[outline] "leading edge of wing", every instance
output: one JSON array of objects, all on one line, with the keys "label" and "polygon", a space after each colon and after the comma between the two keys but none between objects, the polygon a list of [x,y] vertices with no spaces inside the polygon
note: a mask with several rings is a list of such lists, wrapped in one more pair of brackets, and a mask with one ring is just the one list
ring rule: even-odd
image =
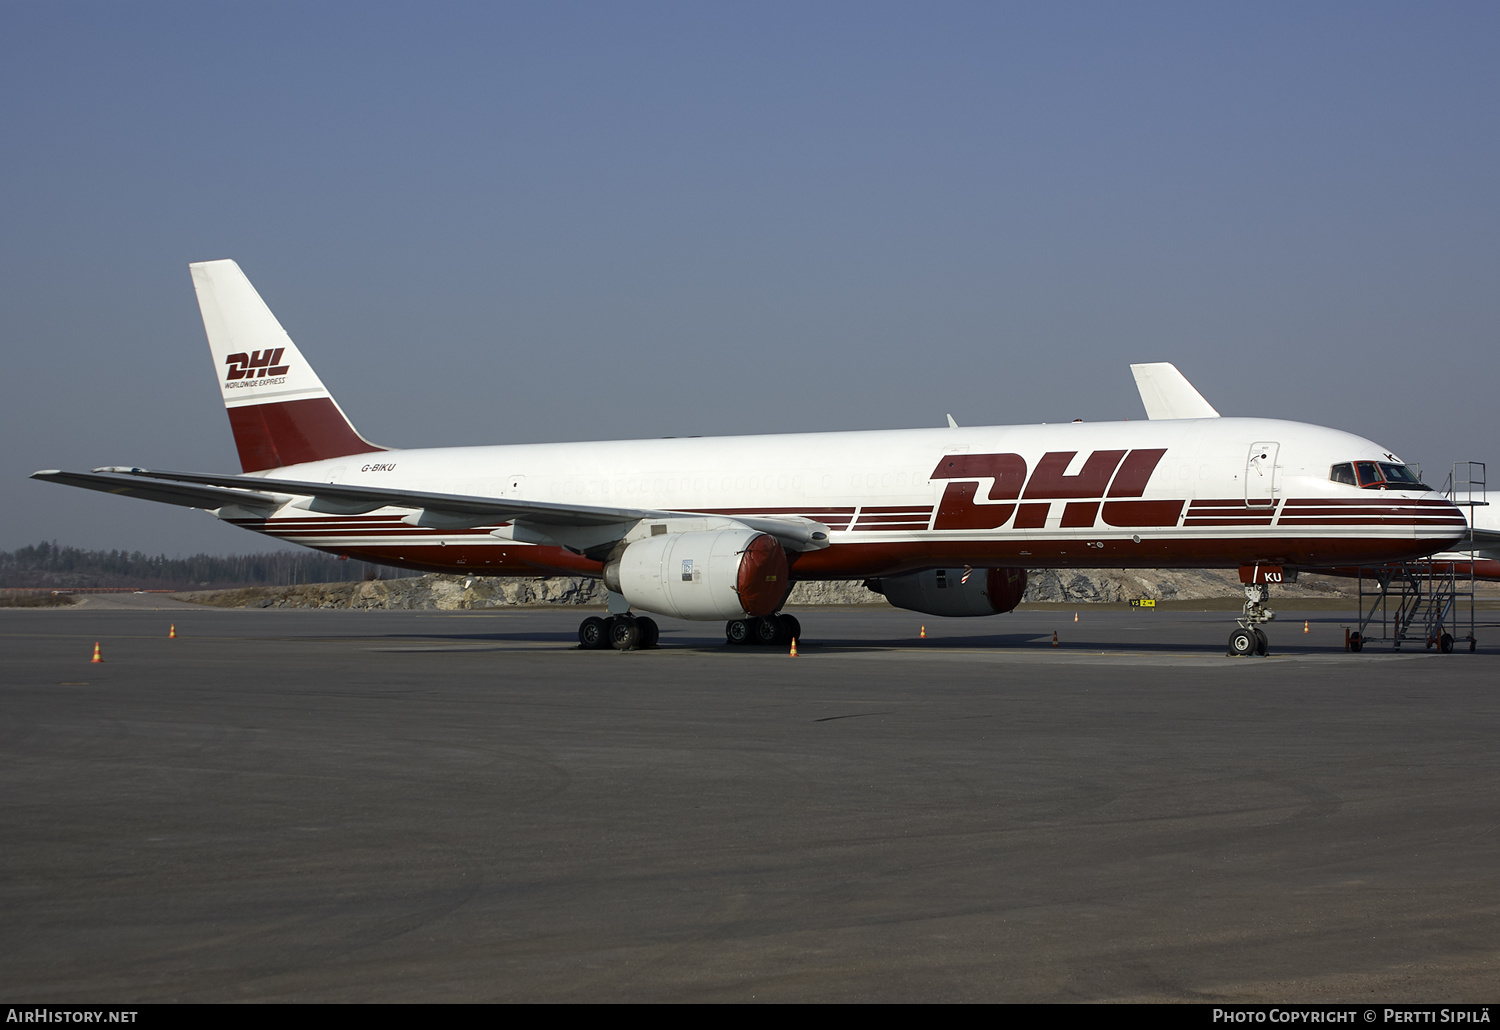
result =
[{"label": "leading edge of wing", "polygon": [[99,471],[84,473],[40,469],[29,478],[140,499],[210,510],[233,505],[270,512],[290,501],[291,497],[247,489],[234,489],[184,482],[161,482],[145,480],[132,476]]},{"label": "leading edge of wing", "polygon": [[655,517],[666,518],[670,513],[645,509],[571,505],[546,502],[377,487],[216,474],[188,473],[137,468],[106,467],[94,471],[160,481],[173,481],[241,489],[268,489],[312,500],[293,504],[312,511],[333,514],[362,514],[389,506],[410,508],[456,516],[476,516],[503,522],[517,517],[533,518],[559,525],[598,526]]},{"label": "leading edge of wing", "polygon": [[[714,513],[584,505],[327,483],[273,479],[264,477],[172,472],[137,468],[105,467],[92,473],[113,481],[188,484],[221,489],[225,495],[239,496],[241,492],[270,490],[308,499],[293,502],[293,506],[328,514],[362,514],[384,507],[416,508],[425,521],[479,524],[520,520],[541,526],[590,527],[630,524],[643,520],[697,518]],[[797,550],[819,549],[828,546],[828,527],[809,518],[733,515],[732,521],[770,534]],[[64,474],[86,479],[80,474]]]}]

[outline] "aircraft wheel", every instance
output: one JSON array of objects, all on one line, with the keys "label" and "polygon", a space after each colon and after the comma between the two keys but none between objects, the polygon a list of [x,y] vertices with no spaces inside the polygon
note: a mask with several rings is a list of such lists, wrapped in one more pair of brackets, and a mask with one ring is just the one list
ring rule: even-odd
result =
[{"label": "aircraft wheel", "polygon": [[1231,633],[1229,640],[1229,653],[1233,656],[1247,656],[1254,653],[1258,645],[1258,641],[1253,631],[1242,628],[1238,628]]},{"label": "aircraft wheel", "polygon": [[795,616],[783,614],[781,617],[788,629],[788,644],[793,639],[801,640],[802,634],[800,623]]},{"label": "aircraft wheel", "polygon": [[779,645],[790,642],[791,637],[784,619],[776,615],[772,615],[757,619],[754,626],[756,643],[765,646]]},{"label": "aircraft wheel", "polygon": [[754,638],[750,621],[745,619],[735,619],[727,622],[725,630],[727,643],[734,645],[745,645],[753,642]]},{"label": "aircraft wheel", "polygon": [[617,650],[623,651],[636,649],[641,638],[641,631],[635,618],[625,616],[612,619],[609,629],[609,645]]},{"label": "aircraft wheel", "polygon": [[1454,640],[1451,634],[1443,633],[1439,639],[1439,649],[1441,653],[1447,654],[1453,652]]},{"label": "aircraft wheel", "polygon": [[1269,644],[1267,634],[1261,629],[1257,627],[1254,630],[1256,642],[1255,654],[1259,656],[1267,656],[1269,652]]},{"label": "aircraft wheel", "polygon": [[659,636],[659,626],[654,620],[648,617],[639,617],[635,620],[640,633],[640,640],[638,646],[643,649],[652,649],[657,647]]},{"label": "aircraft wheel", "polygon": [[588,617],[581,623],[578,632],[580,647],[584,649],[602,649],[608,646],[609,640],[606,621],[599,617]]},{"label": "aircraft wheel", "polygon": [[1349,647],[1351,652],[1357,653],[1362,651],[1364,641],[1361,634],[1356,632],[1351,634],[1349,638]]}]

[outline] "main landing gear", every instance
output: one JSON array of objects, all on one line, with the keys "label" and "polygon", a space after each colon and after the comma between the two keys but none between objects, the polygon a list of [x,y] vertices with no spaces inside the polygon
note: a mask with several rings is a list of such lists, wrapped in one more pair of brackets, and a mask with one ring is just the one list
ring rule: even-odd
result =
[{"label": "main landing gear", "polygon": [[731,620],[726,623],[725,631],[727,643],[731,645],[743,645],[784,646],[801,637],[800,623],[794,616],[783,614]]},{"label": "main landing gear", "polygon": [[1258,624],[1271,621],[1275,618],[1275,613],[1266,606],[1269,596],[1269,586],[1264,583],[1246,583],[1244,589],[1246,598],[1242,617],[1237,620],[1238,626],[1229,636],[1228,652],[1229,656],[1266,656],[1268,652],[1268,637]]},{"label": "main landing gear", "polygon": [[652,618],[623,614],[604,618],[593,616],[585,619],[580,625],[578,633],[580,648],[585,649],[614,649],[623,651],[656,648],[659,636],[659,627]]}]

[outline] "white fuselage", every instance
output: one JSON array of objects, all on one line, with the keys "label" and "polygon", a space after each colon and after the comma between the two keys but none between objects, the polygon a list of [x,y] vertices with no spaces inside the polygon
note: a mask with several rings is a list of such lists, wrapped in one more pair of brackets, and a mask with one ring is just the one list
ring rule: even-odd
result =
[{"label": "white fuselage", "polygon": [[[267,470],[264,477],[464,495],[720,515],[797,515],[828,526],[831,546],[795,558],[795,578],[862,578],[952,565],[1005,566],[1229,567],[1251,563],[1321,565],[1400,560],[1447,547],[1463,530],[1462,515],[1433,491],[1361,489],[1330,481],[1330,466],[1355,460],[1398,461],[1377,444],[1351,434],[1303,423],[1249,418],[1192,419],[389,450]],[[323,515],[288,505],[266,519],[227,509],[219,516],[273,536],[328,551],[413,567],[490,573],[597,572],[600,565],[564,548],[518,542],[506,524],[450,530],[419,528],[400,521],[411,509],[389,508],[361,515]]]}]

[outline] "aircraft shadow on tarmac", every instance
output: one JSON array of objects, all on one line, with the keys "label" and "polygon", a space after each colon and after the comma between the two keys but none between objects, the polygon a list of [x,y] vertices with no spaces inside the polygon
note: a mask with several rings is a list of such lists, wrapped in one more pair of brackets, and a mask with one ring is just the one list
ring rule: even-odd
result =
[{"label": "aircraft shadow on tarmac", "polygon": [[394,641],[419,641],[423,640],[453,642],[463,641],[490,642],[550,643],[569,642],[578,643],[577,631],[547,631],[543,630],[501,633],[395,633],[381,634],[379,638]]},{"label": "aircraft shadow on tarmac", "polygon": [[[910,636],[873,640],[867,638],[817,637],[797,641],[800,653],[865,653],[898,650],[1051,651],[1051,631],[1039,633],[996,633],[922,638]],[[1163,654],[1168,653],[1224,653],[1224,644],[1209,635],[1200,640],[1171,642],[1152,640],[1099,640],[1071,637],[1060,642],[1058,650]],[[380,635],[391,643],[414,641],[534,644],[577,643],[576,632],[536,630],[532,631],[480,633],[393,633]],[[757,655],[783,653],[786,648],[754,646],[730,647],[721,640],[703,638],[709,635],[663,626],[658,650]],[[1325,643],[1316,645],[1290,640],[1282,642],[1271,639],[1271,654],[1309,654],[1343,650]],[[1408,651],[1421,652],[1421,646],[1408,644]]]}]

